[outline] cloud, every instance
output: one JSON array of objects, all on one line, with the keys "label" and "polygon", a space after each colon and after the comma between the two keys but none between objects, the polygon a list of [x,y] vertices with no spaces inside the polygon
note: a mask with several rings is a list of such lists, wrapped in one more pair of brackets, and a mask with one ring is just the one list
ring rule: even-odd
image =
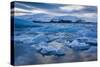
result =
[{"label": "cloud", "polygon": [[18,8],[14,7],[16,8],[11,9],[12,14],[10,15],[14,16],[12,15],[16,16],[25,15],[30,13],[30,11],[25,9]]},{"label": "cloud", "polygon": [[13,15],[16,16],[29,15],[40,14],[38,13],[42,14],[41,13],[50,15],[51,16],[52,14],[52,17],[57,16],[76,16],[83,19],[91,21],[96,21],[97,19],[97,7],[95,6],[90,6],[76,5],[70,5],[62,4],[64,5],[60,4],[55,4],[41,3],[36,3],[32,4],[34,3],[20,2],[16,2],[14,8],[11,9],[12,13],[12,17]]},{"label": "cloud", "polygon": [[18,8],[15,7],[15,8],[12,9],[11,11],[17,12],[15,11],[27,12],[31,12],[29,10]]},{"label": "cloud", "polygon": [[84,9],[86,7],[80,6],[72,5],[74,6],[70,5],[72,6],[67,6],[59,7],[61,10],[68,11],[68,12],[78,10]]},{"label": "cloud", "polygon": [[35,9],[31,10],[31,13],[49,13],[45,10],[41,9]]},{"label": "cloud", "polygon": [[22,3],[18,2],[15,2],[14,5],[14,7],[25,9],[27,9],[29,10],[35,7]]},{"label": "cloud", "polygon": [[44,13],[47,14],[45,13],[49,14],[50,13],[45,10],[36,8],[37,9],[26,10],[28,9],[16,8],[16,7],[12,9],[11,12],[14,13],[15,16],[28,15],[36,14],[40,13]]}]

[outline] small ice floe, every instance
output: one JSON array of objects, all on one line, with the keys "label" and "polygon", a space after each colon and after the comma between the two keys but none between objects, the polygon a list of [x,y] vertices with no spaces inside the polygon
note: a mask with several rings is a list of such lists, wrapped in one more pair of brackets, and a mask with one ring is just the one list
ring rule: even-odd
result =
[{"label": "small ice floe", "polygon": [[38,51],[41,55],[46,56],[54,55],[56,52],[57,51],[53,48],[48,46],[46,47],[40,48],[42,49]]},{"label": "small ice floe", "polygon": [[40,51],[41,49],[46,47],[47,45],[47,43],[45,42],[39,42],[41,43],[31,45],[31,47],[37,51]]},{"label": "small ice floe", "polygon": [[48,41],[48,38],[44,35],[46,34],[40,34],[38,35],[33,38],[33,43],[37,43],[36,44],[44,41]]},{"label": "small ice floe", "polygon": [[68,46],[73,49],[76,50],[85,50],[89,49],[90,45],[89,47],[89,44],[79,42],[78,40],[73,40]]},{"label": "small ice floe", "polygon": [[75,21],[79,20],[79,18],[74,16],[55,16],[52,20],[52,22],[59,22],[60,23],[62,19],[64,23],[64,21],[69,22],[67,21],[73,22],[77,22]]},{"label": "small ice floe", "polygon": [[84,42],[92,46],[97,46],[97,39],[95,38],[85,37],[81,37],[76,39],[80,42]]},{"label": "small ice floe", "polygon": [[58,49],[55,55],[56,56],[64,56],[65,54],[65,53],[64,49],[60,49],[59,51]]},{"label": "small ice floe", "polygon": [[[64,56],[65,55],[65,51],[63,49],[64,45],[61,43],[59,43],[55,41],[53,42],[51,42],[46,45],[45,46],[45,42],[44,44],[40,44],[40,45],[36,47],[35,45],[35,49],[37,50],[37,52],[44,56],[48,56],[52,55],[57,56]],[[34,46],[33,45],[33,47],[34,47]]]},{"label": "small ice floe", "polygon": [[80,42],[87,42],[88,41],[88,37],[79,37],[76,39]]},{"label": "small ice floe", "polygon": [[59,42],[54,41],[50,43],[49,42],[48,46],[56,50],[56,51],[61,49],[65,46],[64,45],[63,43],[59,43]]},{"label": "small ice floe", "polygon": [[47,43],[48,42],[49,43],[59,38],[53,33],[53,34],[46,35],[48,39]]}]

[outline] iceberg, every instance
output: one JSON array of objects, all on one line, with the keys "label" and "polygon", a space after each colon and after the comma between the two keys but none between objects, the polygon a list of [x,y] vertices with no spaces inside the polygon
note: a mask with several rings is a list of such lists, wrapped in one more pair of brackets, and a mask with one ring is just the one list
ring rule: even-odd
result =
[{"label": "iceberg", "polygon": [[56,21],[57,22],[61,20],[67,21],[76,22],[78,19],[79,21],[79,18],[74,16],[55,16],[52,20],[52,21]]}]

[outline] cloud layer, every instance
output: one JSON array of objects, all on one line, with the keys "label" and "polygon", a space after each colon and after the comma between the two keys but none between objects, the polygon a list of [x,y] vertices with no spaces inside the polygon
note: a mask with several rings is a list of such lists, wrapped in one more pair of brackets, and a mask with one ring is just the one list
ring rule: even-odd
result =
[{"label": "cloud layer", "polygon": [[56,4],[42,3],[33,3],[29,2],[31,3],[25,2],[20,2],[16,1],[12,3],[14,3],[14,8],[12,7],[11,11],[13,11],[11,12],[15,14],[11,14],[17,16],[28,15],[32,15],[42,13],[54,16],[66,16],[70,15],[71,16],[75,16],[83,18],[86,20],[88,19],[90,21],[95,21],[96,23],[97,17],[97,7],[95,6],[91,6],[77,5],[73,5],[69,4],[71,5],[61,4]]}]

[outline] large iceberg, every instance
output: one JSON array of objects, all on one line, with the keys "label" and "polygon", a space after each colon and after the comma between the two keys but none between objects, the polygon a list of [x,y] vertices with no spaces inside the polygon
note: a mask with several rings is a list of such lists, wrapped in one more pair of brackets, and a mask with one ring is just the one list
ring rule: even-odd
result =
[{"label": "large iceberg", "polygon": [[61,20],[67,21],[76,22],[78,19],[79,21],[79,18],[74,16],[55,16],[52,20],[52,21],[56,21],[57,22]]}]

